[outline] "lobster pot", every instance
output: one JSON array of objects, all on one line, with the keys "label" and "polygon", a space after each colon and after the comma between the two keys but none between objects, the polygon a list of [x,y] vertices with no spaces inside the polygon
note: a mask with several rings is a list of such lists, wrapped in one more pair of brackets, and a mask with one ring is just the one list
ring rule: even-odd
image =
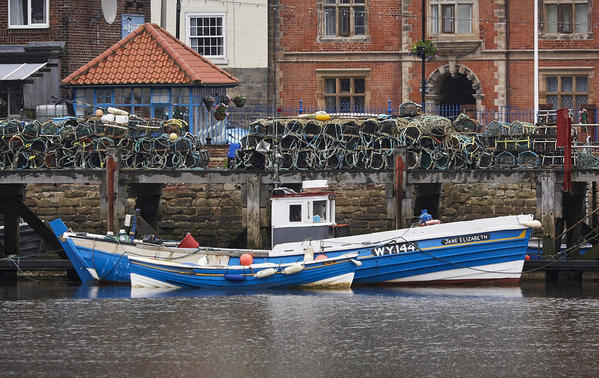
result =
[{"label": "lobster pot", "polygon": [[450,156],[449,168],[458,169],[463,169],[467,168],[468,164],[468,160],[466,156],[461,153],[457,153]]},{"label": "lobster pot", "polygon": [[512,135],[530,135],[534,133],[534,127],[531,123],[518,121],[513,121],[513,122],[509,124],[509,134]]},{"label": "lobster pot", "polygon": [[320,135],[322,131],[322,126],[320,122],[314,121],[309,121],[304,125],[303,134],[303,138],[308,141],[310,141],[314,139]]},{"label": "lobster pot", "polygon": [[330,123],[326,123],[323,127],[323,134],[325,137],[330,138],[335,141],[338,141],[342,140],[343,136],[343,128],[341,124],[334,122],[328,122]]},{"label": "lobster pot", "polygon": [[407,126],[403,131],[403,138],[407,147],[411,147],[412,146],[417,145],[418,142],[421,136],[421,131],[418,127],[412,126]]},{"label": "lobster pot", "polygon": [[387,136],[392,136],[396,134],[397,130],[397,124],[395,120],[393,119],[387,119],[380,122],[379,123],[379,131],[380,135]]},{"label": "lobster pot", "polygon": [[540,162],[540,158],[539,157],[535,152],[531,151],[523,151],[518,154],[517,161],[518,167],[523,168],[533,168],[539,166]]},{"label": "lobster pot", "polygon": [[420,156],[420,168],[423,169],[430,169],[433,165],[434,161],[432,156],[429,152],[425,151],[421,151]]},{"label": "lobster pot", "polygon": [[291,134],[297,136],[301,135],[303,131],[303,125],[300,121],[294,120],[289,120],[285,125],[284,129],[284,133],[287,135]]},{"label": "lobster pot", "polygon": [[291,135],[287,134],[282,137],[280,141],[280,147],[283,149],[287,149],[291,150],[297,148],[300,144],[298,139],[295,135]]},{"label": "lobster pot", "polygon": [[368,165],[367,167],[371,169],[378,170],[385,168],[385,155],[379,151],[372,151],[369,158]]},{"label": "lobster pot", "polygon": [[509,135],[509,124],[495,120],[494,120],[489,123],[486,126],[483,134],[486,136],[496,136]]},{"label": "lobster pot", "polygon": [[422,114],[422,106],[419,104],[412,102],[403,102],[399,107],[399,113],[401,117],[414,117],[419,115]]},{"label": "lobster pot", "polygon": [[280,165],[280,169],[285,170],[289,170],[293,168],[294,166],[294,156],[292,152],[288,151],[283,151],[285,152],[281,152]]},{"label": "lobster pot", "polygon": [[326,158],[326,161],[325,168],[335,170],[341,168],[341,164],[343,160],[339,158],[338,154],[331,154],[330,156]]},{"label": "lobster pot", "polygon": [[493,164],[493,155],[487,152],[484,152],[482,153],[477,154],[476,161],[476,166],[477,168],[484,169],[491,168]]},{"label": "lobster pot", "polygon": [[408,169],[414,169],[419,165],[420,161],[420,154],[417,152],[412,150],[408,150],[406,154],[406,164]]},{"label": "lobster pot", "polygon": [[437,169],[444,170],[448,168],[450,160],[448,155],[444,154],[440,154],[439,156],[435,158],[434,163],[434,167]]},{"label": "lobster pot", "polygon": [[468,115],[464,113],[460,113],[456,119],[452,122],[452,126],[455,131],[461,133],[472,133],[477,132],[480,128],[478,124],[474,121],[468,117]]},{"label": "lobster pot", "polygon": [[313,154],[312,150],[308,149],[302,149],[304,150],[299,150],[297,151],[296,160],[295,158],[296,163],[295,165],[297,169],[302,170],[306,170],[312,167],[313,163]]},{"label": "lobster pot", "polygon": [[495,167],[498,168],[513,168],[516,164],[516,160],[513,154],[509,152],[505,151],[498,153],[495,157]]},{"label": "lobster pot", "polygon": [[427,135],[424,135],[419,138],[419,142],[418,143],[422,149],[430,151],[436,148],[437,144],[436,140],[432,137]]}]

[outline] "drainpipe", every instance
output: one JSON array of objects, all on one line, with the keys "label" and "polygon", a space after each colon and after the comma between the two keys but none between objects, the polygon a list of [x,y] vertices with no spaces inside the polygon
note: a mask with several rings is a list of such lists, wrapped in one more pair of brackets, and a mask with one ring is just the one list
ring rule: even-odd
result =
[{"label": "drainpipe", "polygon": [[166,22],[167,16],[166,14],[167,10],[167,0],[161,0],[160,24],[161,28],[166,30],[166,26],[167,20]]},{"label": "drainpipe", "polygon": [[510,64],[509,66],[510,60],[510,25],[509,18],[510,20],[509,7],[509,0],[506,0],[505,6],[506,18],[505,16],[506,26],[506,65],[506,69],[505,73],[506,77],[506,106],[510,107]]},{"label": "drainpipe", "polygon": [[180,35],[180,20],[181,4],[181,0],[177,0],[176,7],[176,38],[179,39]]}]

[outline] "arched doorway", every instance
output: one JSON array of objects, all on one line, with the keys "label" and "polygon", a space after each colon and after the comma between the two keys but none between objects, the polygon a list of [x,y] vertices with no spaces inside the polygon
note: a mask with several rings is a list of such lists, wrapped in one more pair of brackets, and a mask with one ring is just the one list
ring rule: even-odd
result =
[{"label": "arched doorway", "polygon": [[473,96],[475,93],[470,80],[464,74],[457,74],[453,76],[448,73],[441,78],[441,83],[439,104],[446,105],[454,105],[458,106],[465,105],[476,105],[475,99]]},{"label": "arched doorway", "polygon": [[469,114],[471,118],[476,118],[476,109],[482,109],[482,100],[485,96],[482,92],[482,87],[479,79],[472,71],[465,66],[457,64],[449,64],[440,67],[431,73],[428,80],[430,91],[427,97],[427,102],[432,103],[439,106],[447,112],[447,116],[454,117],[461,111],[465,111]]}]

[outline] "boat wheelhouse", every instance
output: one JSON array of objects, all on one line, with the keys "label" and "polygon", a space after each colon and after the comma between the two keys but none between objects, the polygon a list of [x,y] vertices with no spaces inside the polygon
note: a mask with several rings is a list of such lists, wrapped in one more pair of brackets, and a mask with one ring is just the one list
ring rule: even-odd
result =
[{"label": "boat wheelhouse", "polygon": [[281,187],[273,189],[271,197],[271,236],[272,246],[283,243],[310,240],[324,239],[347,235],[350,227],[346,224],[337,224],[335,218],[335,193],[328,188],[327,180],[311,180],[302,182],[302,188],[299,193],[289,188]]}]

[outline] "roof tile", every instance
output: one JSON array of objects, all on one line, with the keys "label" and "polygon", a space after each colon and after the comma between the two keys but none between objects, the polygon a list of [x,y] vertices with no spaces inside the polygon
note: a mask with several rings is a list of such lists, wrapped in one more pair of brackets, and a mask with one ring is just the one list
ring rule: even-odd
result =
[{"label": "roof tile", "polygon": [[64,85],[135,84],[153,83],[176,84],[189,84],[193,83],[235,85],[238,81],[235,77],[218,67],[154,23],[146,23],[141,26],[88,63],[78,69],[61,81]]}]

